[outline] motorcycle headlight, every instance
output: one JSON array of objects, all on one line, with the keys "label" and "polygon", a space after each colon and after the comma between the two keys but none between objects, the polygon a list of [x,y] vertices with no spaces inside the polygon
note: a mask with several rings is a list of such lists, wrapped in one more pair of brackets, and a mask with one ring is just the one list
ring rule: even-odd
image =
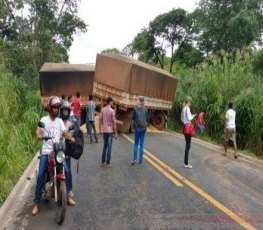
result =
[{"label": "motorcycle headlight", "polygon": [[65,156],[64,152],[60,151],[59,151],[56,156],[56,158],[57,162],[61,164],[62,163],[65,161]]}]

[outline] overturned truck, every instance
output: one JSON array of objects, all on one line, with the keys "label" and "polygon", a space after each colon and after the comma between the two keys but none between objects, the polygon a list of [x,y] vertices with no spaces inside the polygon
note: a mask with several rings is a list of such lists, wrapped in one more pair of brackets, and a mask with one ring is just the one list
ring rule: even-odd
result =
[{"label": "overturned truck", "polygon": [[138,104],[138,96],[145,96],[145,105],[148,109],[149,113],[149,120],[156,128],[161,129],[164,127],[166,117],[169,113],[172,107],[172,102],[175,96],[177,81],[173,75],[165,71],[126,56],[109,54],[98,54],[96,59],[95,76],[93,91],[94,96],[100,101],[104,101],[107,96],[111,96],[115,105],[116,117],[118,121],[118,131],[125,133],[132,131],[132,121],[131,116],[133,107]]},{"label": "overturned truck", "polygon": [[177,81],[170,73],[131,58],[125,56],[109,54],[98,54],[96,60],[96,65],[51,63],[45,63],[42,67],[39,74],[40,80],[40,89],[42,105],[46,105],[48,97],[54,95],[60,96],[64,94],[67,96],[74,95],[80,91],[83,106],[82,115],[82,123],[85,123],[86,114],[85,109],[89,94],[93,94],[97,105],[98,113],[104,104],[107,96],[112,96],[116,115],[118,127],[118,131],[125,133],[132,131],[132,118],[131,120],[132,109],[138,102],[138,96],[145,96],[145,105],[148,109],[150,122],[158,129],[162,129],[165,124],[165,119],[172,107],[172,102],[175,96]]}]

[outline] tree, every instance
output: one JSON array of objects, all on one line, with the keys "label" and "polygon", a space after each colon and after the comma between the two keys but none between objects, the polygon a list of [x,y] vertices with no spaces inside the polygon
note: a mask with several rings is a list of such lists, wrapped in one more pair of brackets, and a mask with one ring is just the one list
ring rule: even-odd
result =
[{"label": "tree", "polygon": [[24,6],[24,4],[22,0],[16,0],[12,1],[8,0],[0,0],[0,6],[1,4],[0,13],[0,37],[4,40],[14,40],[21,31],[22,33],[22,28],[21,28],[24,23],[24,19],[18,14],[15,12],[19,12]]},{"label": "tree", "polygon": [[250,45],[254,41],[259,40],[262,32],[262,13],[260,9],[260,4],[261,0],[201,0],[198,7],[194,13],[196,25],[199,31],[199,35],[198,44],[201,50],[205,51],[207,54],[211,52],[216,53],[222,49],[228,51],[242,48],[242,47]]},{"label": "tree", "polygon": [[106,49],[100,52],[103,54],[118,54],[123,55],[124,53],[116,48],[109,48],[111,49]]},{"label": "tree", "polygon": [[[167,47],[164,48],[170,48],[171,55],[170,68],[170,72],[172,72],[172,67],[176,59],[177,52],[180,52],[181,47],[186,43],[191,42],[194,32],[193,25],[193,21],[191,17],[185,10],[178,8],[179,9],[174,9],[167,13],[162,14],[156,17],[150,24],[150,32],[155,36],[156,40],[161,40],[163,45]],[[176,47],[178,48],[176,53]]]},{"label": "tree", "polygon": [[161,43],[156,40],[153,33],[148,29],[144,28],[141,32],[137,34],[132,43],[132,45],[134,52],[139,54],[139,60],[146,62],[146,63],[151,62],[156,63],[154,64],[159,64],[162,69],[164,68],[164,59],[166,52],[164,48],[163,50]]},{"label": "tree", "polygon": [[127,55],[125,56],[129,56],[133,57],[135,52],[133,48],[133,47],[132,43],[129,43],[129,44],[125,46],[122,50],[123,54]]},{"label": "tree", "polygon": [[200,63],[204,60],[203,53],[197,49],[198,48],[193,47],[193,45],[189,43],[184,43],[179,50],[176,51],[176,61],[181,62],[179,63],[184,64],[188,67],[192,67],[195,66],[199,63]]},{"label": "tree", "polygon": [[[4,42],[2,51],[6,56],[8,60],[7,66],[17,75],[31,79],[32,77],[37,76],[38,71],[44,62],[68,62],[68,56],[67,52],[73,41],[73,35],[80,32],[86,32],[88,26],[77,16],[78,8],[78,0],[30,0],[14,0],[16,1],[1,0],[3,4],[3,10],[0,10],[0,24],[1,22],[0,34]],[[25,16],[23,8],[27,8],[26,14]]]}]

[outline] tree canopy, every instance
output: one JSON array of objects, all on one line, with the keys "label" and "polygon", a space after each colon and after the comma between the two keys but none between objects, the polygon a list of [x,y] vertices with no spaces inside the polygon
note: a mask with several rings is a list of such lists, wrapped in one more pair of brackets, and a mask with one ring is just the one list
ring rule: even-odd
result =
[{"label": "tree canopy", "polygon": [[261,0],[201,0],[197,8],[194,13],[196,21],[196,27],[199,31],[198,44],[199,48],[208,54],[210,52],[215,53],[221,50],[230,51],[244,47],[249,45],[253,42],[259,41],[262,33],[262,12],[260,8],[260,4]]},{"label": "tree canopy", "polygon": [[13,1],[9,0],[1,0],[0,19],[0,49],[8,60],[6,64],[14,73],[27,79],[31,79],[33,76],[37,76],[38,71],[44,62],[68,62],[68,50],[72,44],[73,40],[73,35],[80,32],[86,32],[87,26],[84,21],[77,16],[78,8],[78,0],[66,0],[62,1],[58,0],[33,0],[29,1],[25,0],[17,0]]}]

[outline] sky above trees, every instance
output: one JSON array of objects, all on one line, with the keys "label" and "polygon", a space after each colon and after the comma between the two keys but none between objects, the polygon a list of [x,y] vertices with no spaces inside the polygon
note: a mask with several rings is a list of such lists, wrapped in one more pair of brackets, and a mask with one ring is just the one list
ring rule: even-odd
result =
[{"label": "sky above trees", "polygon": [[175,8],[182,8],[189,12],[194,10],[199,0],[164,0],[160,1],[144,0],[139,0],[127,1],[117,0],[105,1],[101,0],[93,1],[82,0],[79,6],[79,17],[85,21],[88,25],[88,31],[84,34],[75,35],[73,44],[69,53],[69,59],[70,63],[95,63],[97,53],[99,53],[103,50],[110,48],[115,48],[122,50],[127,44],[131,42],[139,31],[144,27],[148,26],[149,22],[160,14],[167,12]]}]

